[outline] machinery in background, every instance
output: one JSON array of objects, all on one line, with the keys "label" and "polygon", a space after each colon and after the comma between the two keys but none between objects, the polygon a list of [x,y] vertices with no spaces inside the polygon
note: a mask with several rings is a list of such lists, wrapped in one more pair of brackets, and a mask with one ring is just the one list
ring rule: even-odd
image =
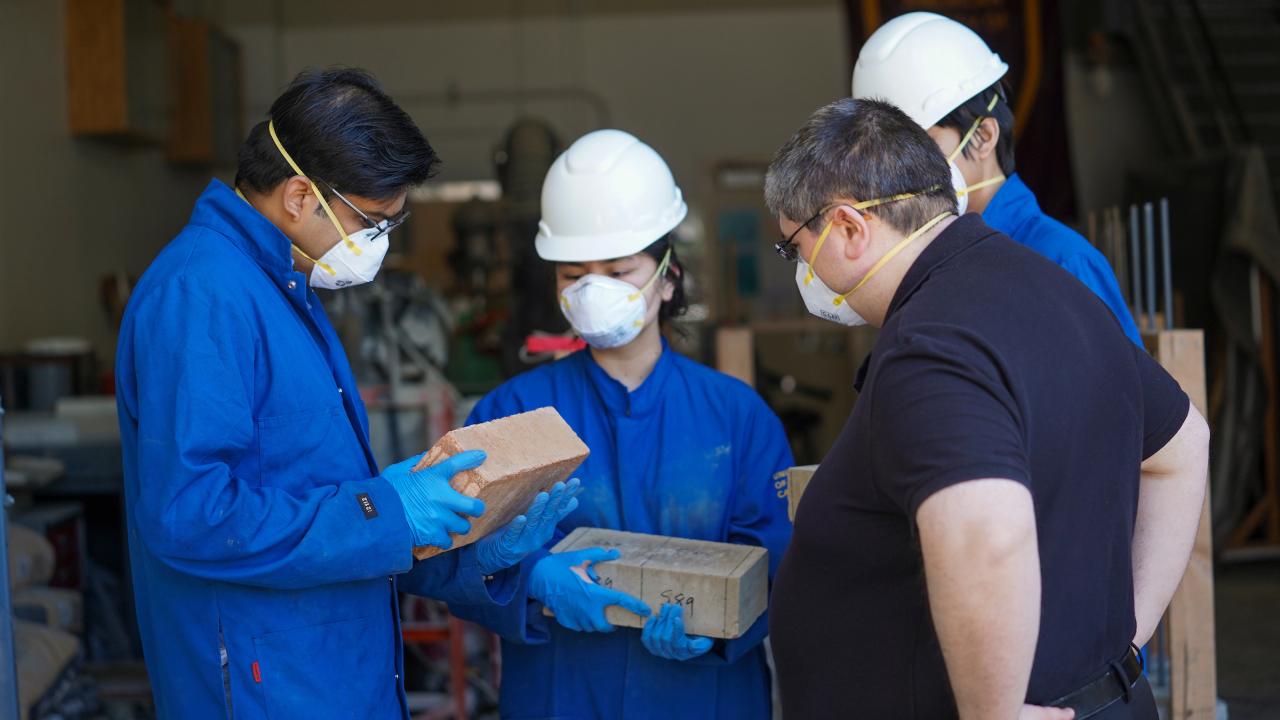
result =
[{"label": "machinery in background", "polygon": [[370,437],[376,459],[383,466],[420,452],[457,424],[460,395],[443,373],[449,359],[454,318],[442,295],[417,274],[389,264],[372,283],[331,293],[325,298],[326,307],[344,345],[369,415]]},{"label": "machinery in background", "polygon": [[[503,201],[490,209],[488,231],[493,233],[494,241],[505,245],[505,256],[506,266],[493,268],[507,275],[505,302],[505,323],[496,333],[503,377],[509,377],[550,358],[555,353],[531,352],[528,341],[531,337],[567,335],[569,328],[556,303],[554,275],[546,263],[539,259],[533,246],[541,213],[541,188],[547,172],[563,147],[552,127],[541,119],[526,117],[516,121],[508,130],[494,155],[495,170],[503,191]],[[484,226],[473,207],[470,214],[459,213],[457,220],[460,240],[465,244],[468,237]]]}]

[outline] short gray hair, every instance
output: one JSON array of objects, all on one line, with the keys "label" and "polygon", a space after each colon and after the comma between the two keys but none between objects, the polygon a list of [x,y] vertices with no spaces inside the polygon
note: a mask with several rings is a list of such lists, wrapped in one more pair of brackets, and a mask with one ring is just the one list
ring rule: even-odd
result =
[{"label": "short gray hair", "polygon": [[947,160],[927,133],[895,106],[878,100],[845,98],[821,107],[776,153],[766,174],[765,201],[772,214],[796,222],[804,222],[837,200],[871,200],[916,192],[916,197],[875,206],[866,210],[903,234],[914,231],[939,213],[957,210],[957,200]]}]

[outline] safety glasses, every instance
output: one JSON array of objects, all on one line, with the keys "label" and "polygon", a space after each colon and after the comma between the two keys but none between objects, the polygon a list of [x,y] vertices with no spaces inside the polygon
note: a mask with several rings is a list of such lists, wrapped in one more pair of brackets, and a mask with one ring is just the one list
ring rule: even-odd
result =
[{"label": "safety glasses", "polygon": [[790,262],[796,262],[799,258],[799,248],[794,239],[802,230],[820,217],[826,212],[837,205],[828,205],[821,209],[806,221],[798,226],[794,232],[789,236],[779,242],[775,243],[774,248],[778,255]]},{"label": "safety glasses", "polygon": [[331,193],[358,215],[369,228],[379,230],[376,234],[372,236],[371,240],[375,240],[403,225],[410,215],[410,211],[406,209],[395,215],[379,222],[374,220],[356,206],[334,187],[326,182],[320,181]]}]

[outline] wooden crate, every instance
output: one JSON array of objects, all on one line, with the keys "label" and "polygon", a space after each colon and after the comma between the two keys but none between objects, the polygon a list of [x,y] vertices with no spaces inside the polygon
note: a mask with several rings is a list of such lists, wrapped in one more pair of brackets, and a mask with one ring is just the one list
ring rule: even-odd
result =
[{"label": "wooden crate", "polygon": [[[673,603],[683,606],[686,634],[718,638],[735,638],[747,631],[766,609],[768,600],[768,553],[760,547],[658,536],[595,528],[578,528],[553,548],[553,553],[597,547],[619,549],[619,560],[594,565],[601,584],[638,597],[650,606],[655,615],[663,605]],[[606,617],[613,625],[640,628],[647,619],[614,605],[606,610]]]}]

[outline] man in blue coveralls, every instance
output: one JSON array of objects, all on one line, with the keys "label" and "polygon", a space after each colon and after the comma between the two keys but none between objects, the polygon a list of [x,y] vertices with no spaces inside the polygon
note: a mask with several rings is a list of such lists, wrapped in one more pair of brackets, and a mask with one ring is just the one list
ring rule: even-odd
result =
[{"label": "man in blue coveralls", "polygon": [[156,258],[133,292],[118,343],[117,376],[130,550],[139,624],[158,714],[163,718],[406,718],[397,590],[431,595],[452,602],[502,605],[521,581],[513,565],[550,539],[557,522],[577,506],[578,481],[559,484],[501,531],[465,548],[414,564],[414,546],[450,547],[450,533],[465,533],[484,503],[451,490],[451,476],[484,462],[483,452],[462,453],[417,473],[413,457],[379,472],[369,446],[367,417],[342,347],[313,288],[340,289],[372,280],[388,248],[388,234],[404,221],[407,191],[430,176],[439,159],[411,119],[362,70],[336,69],[299,74],[241,146],[235,189],[214,180],[198,200],[188,225]]},{"label": "man in blue coveralls", "polygon": [[933,13],[915,12],[896,17],[876,30],[862,46],[853,71],[852,97],[881,99],[897,105],[929,133],[950,161],[952,178],[960,199],[960,211],[979,212],[986,224],[1057,263],[1080,280],[1106,304],[1132,342],[1142,345],[1140,336],[1111,267],[1103,255],[1080,234],[1042,212],[1034,195],[1015,172],[1013,115],[1002,79],[1009,67],[971,29],[951,19]]}]

